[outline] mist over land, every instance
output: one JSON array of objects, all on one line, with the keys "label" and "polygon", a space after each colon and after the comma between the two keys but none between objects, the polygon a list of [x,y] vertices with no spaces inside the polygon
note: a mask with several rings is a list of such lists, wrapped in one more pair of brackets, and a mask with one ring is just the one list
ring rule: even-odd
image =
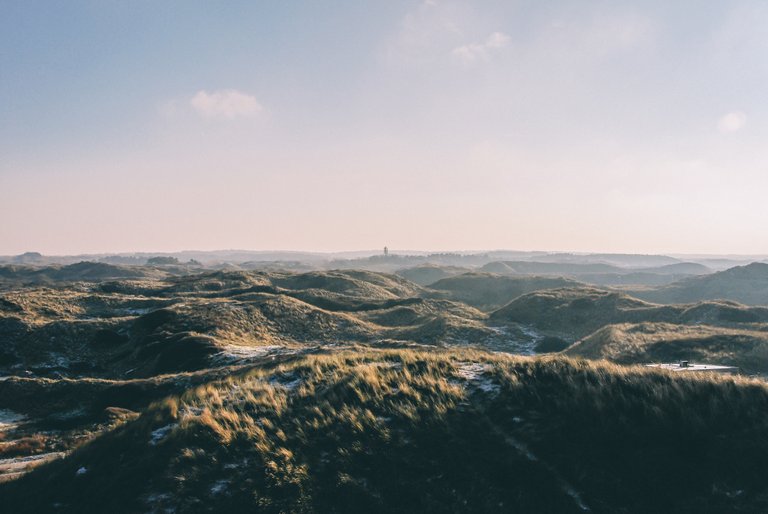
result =
[{"label": "mist over land", "polygon": [[[668,265],[699,264],[704,269],[721,270],[738,265],[768,261],[768,254],[647,254],[506,250],[464,251],[458,250],[437,252],[424,250],[401,250],[386,248],[386,256],[383,249],[369,250],[352,250],[337,252],[303,251],[263,251],[241,250],[101,253],[62,255],[49,255],[34,251],[29,251],[14,255],[0,255],[0,263],[37,265],[54,264],[71,264],[85,261],[135,265],[146,264],[150,258],[167,257],[182,263],[193,261],[206,266],[265,266],[272,262],[288,265],[292,263],[329,268],[336,266],[361,267],[381,265],[393,268],[420,265],[466,266],[472,268],[486,266],[488,272],[506,261],[533,262],[533,264],[522,264],[521,271],[541,271],[549,262],[549,269],[545,271],[589,271],[589,265],[593,271],[614,271],[609,267],[640,270]],[[570,270],[568,264],[575,265]]]}]

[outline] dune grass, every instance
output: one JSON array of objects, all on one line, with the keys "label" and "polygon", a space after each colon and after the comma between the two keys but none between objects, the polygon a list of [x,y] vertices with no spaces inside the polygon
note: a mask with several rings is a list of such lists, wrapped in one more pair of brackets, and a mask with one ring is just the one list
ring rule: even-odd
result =
[{"label": "dune grass", "polygon": [[500,512],[762,512],[768,505],[768,392],[764,383],[738,378],[674,376],[670,373],[562,358],[518,358],[471,351],[358,350],[321,354],[268,365],[199,386],[154,404],[138,419],[100,437],[62,461],[51,463],[19,480],[0,487],[0,499],[15,512],[42,512],[56,505],[59,512],[160,512],[169,507],[181,512]]},{"label": "dune grass", "polygon": [[768,373],[768,332],[748,326],[744,328],[735,328],[706,325],[684,325],[664,323],[627,323],[606,326],[568,348],[564,353],[568,355],[593,359],[607,359],[621,364],[664,362],[676,362],[682,360],[701,363],[733,365],[741,368],[744,373]]}]

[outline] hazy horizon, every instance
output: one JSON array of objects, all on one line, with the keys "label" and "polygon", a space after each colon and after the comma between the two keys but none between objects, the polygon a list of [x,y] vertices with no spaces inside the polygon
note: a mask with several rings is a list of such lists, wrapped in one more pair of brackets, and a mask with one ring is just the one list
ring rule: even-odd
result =
[{"label": "hazy horizon", "polygon": [[[446,254],[450,255],[521,254],[523,260],[537,261],[536,254],[543,256],[569,255],[586,257],[603,255],[608,256],[655,256],[697,260],[719,259],[739,261],[760,261],[768,259],[768,254],[753,253],[749,254],[729,253],[676,253],[672,252],[662,253],[620,252],[587,251],[524,249],[496,248],[472,249],[400,249],[387,247],[390,256],[413,257]],[[261,254],[274,256],[282,254],[294,254],[298,256],[314,255],[318,257],[341,258],[364,258],[370,256],[383,255],[383,249],[349,249],[331,250],[283,249],[279,248],[260,250],[237,248],[225,248],[206,250],[187,248],[176,250],[107,251],[65,254],[61,253],[45,253],[32,250],[11,254],[0,254],[0,257],[15,257],[38,252],[45,258],[64,258],[98,256],[160,256],[169,255],[173,256],[198,254],[214,256],[218,254],[225,256],[229,254]]]},{"label": "hazy horizon", "polygon": [[248,248],[258,250],[337,252],[357,248],[418,248],[473,251],[501,248],[608,253],[748,255],[768,254],[768,242],[763,236],[768,207],[763,197],[768,187],[768,107],[763,98],[768,76],[767,5],[760,2],[483,2],[398,0],[384,3],[181,3],[5,2],[0,14],[0,256],[33,251],[55,255]]}]

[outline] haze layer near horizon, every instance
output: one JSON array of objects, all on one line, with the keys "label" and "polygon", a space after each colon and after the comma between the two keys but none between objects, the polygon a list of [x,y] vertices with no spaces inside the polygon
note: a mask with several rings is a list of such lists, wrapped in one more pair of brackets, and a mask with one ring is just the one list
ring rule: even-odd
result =
[{"label": "haze layer near horizon", "polygon": [[232,248],[334,251],[355,248],[491,248],[658,253],[767,253],[768,245],[762,231],[766,219],[768,105],[763,99],[768,76],[768,5],[757,1],[715,2],[470,2],[436,1],[353,2],[66,2],[8,1],[0,7],[0,255],[34,250],[49,254]]}]

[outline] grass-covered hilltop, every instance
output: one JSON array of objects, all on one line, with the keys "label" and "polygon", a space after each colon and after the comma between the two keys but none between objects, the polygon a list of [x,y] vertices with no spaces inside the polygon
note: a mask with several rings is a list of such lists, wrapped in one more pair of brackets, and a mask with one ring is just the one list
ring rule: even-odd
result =
[{"label": "grass-covered hilltop", "polygon": [[[650,261],[643,273],[697,275],[658,285],[612,286],[585,279],[591,274],[618,274],[616,265],[592,266],[537,264],[500,260],[471,266],[420,264],[394,273],[341,267],[332,270],[210,269],[196,264],[135,266],[92,263],[50,266],[0,265],[0,512],[272,512],[276,513],[377,512],[712,512],[768,512],[768,308],[760,295],[760,265],[704,274],[700,266]],[[738,375],[669,371],[642,364],[685,361],[738,367]],[[674,293],[681,303],[662,297]]]}]

